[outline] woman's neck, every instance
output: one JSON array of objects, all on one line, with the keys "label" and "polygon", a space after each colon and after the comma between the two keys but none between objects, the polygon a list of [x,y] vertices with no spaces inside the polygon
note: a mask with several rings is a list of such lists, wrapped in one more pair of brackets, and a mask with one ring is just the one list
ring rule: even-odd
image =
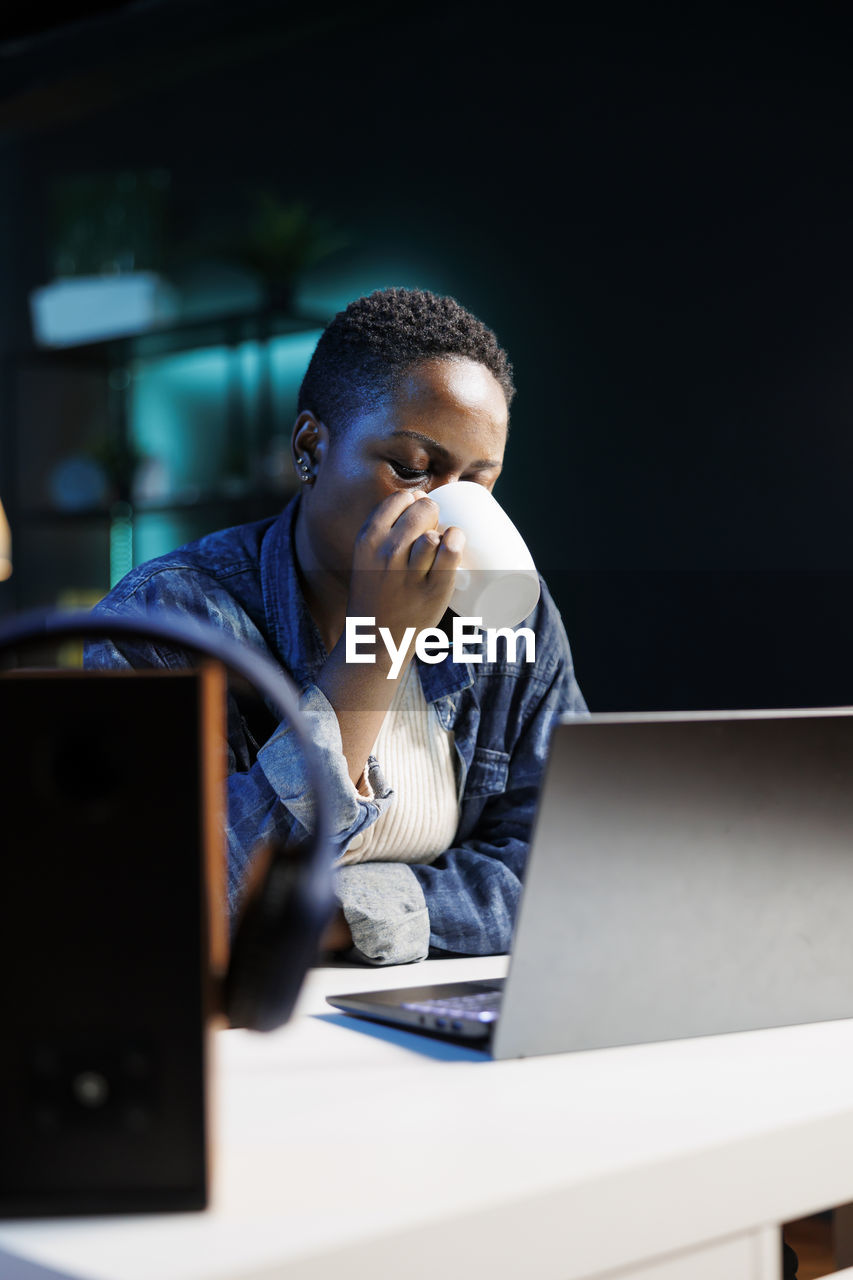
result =
[{"label": "woman's neck", "polygon": [[333,571],[322,565],[315,552],[301,512],[297,516],[294,531],[294,545],[297,571],[305,600],[328,654],[332,652],[345,627],[349,584]]}]

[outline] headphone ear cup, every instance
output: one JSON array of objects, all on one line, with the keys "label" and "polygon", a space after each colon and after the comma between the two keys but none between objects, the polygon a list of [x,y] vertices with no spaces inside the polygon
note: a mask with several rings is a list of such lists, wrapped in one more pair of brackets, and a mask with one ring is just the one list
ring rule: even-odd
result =
[{"label": "headphone ear cup", "polygon": [[317,959],[322,935],[336,908],[333,900],[330,905],[326,880],[316,872],[325,861],[311,839],[299,843],[269,844],[253,856],[244,899],[232,937],[230,958],[223,989],[223,1008],[230,1026],[268,1032],[284,1024],[291,1016],[305,973]]}]

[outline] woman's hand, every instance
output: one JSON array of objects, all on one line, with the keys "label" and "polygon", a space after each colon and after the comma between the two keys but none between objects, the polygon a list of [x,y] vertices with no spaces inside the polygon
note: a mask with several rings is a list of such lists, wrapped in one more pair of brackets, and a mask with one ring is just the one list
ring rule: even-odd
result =
[{"label": "woman's hand", "polygon": [[[438,531],[439,508],[426,495],[409,492],[398,492],[383,500],[375,509],[360,531],[355,544],[347,612],[348,617],[374,617],[376,629],[386,626],[398,644],[408,628],[414,628],[414,633],[437,625],[446,610],[453,591],[455,572],[460,563],[465,541],[464,533],[456,527],[449,527],[442,536]],[[384,656],[377,652],[377,662],[384,663]]]},{"label": "woman's hand", "polygon": [[447,608],[465,541],[463,532],[454,526],[438,534],[438,506],[424,496],[400,491],[383,500],[367,520],[356,539],[347,609],[348,617],[374,617],[377,635],[379,627],[388,627],[399,650],[407,628],[413,628],[405,658],[397,666],[394,679],[389,678],[392,658],[386,645],[376,644],[376,662],[347,664],[345,634],[337,641],[316,682],[336,712],[350,778],[363,791],[366,760],[375,742],[401,675],[405,672],[413,651],[413,639],[420,630],[436,626]]},{"label": "woman's hand", "polygon": [[335,953],[349,950],[353,945],[352,933],[340,906],[326,928],[320,942],[319,947],[321,954]]}]

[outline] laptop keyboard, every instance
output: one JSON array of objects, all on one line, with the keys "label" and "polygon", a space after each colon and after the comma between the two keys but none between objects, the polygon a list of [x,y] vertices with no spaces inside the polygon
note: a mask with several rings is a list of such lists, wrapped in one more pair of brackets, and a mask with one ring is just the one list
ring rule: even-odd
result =
[{"label": "laptop keyboard", "polygon": [[495,1021],[498,1017],[502,995],[502,990],[486,990],[444,999],[434,998],[419,1002],[404,1003],[402,1007],[408,1010],[439,1017],[472,1019],[476,1021],[486,1023]]}]

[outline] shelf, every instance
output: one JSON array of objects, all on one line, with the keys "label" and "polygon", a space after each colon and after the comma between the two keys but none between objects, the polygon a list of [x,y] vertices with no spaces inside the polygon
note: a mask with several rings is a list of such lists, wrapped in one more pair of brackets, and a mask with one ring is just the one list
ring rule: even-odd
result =
[{"label": "shelf", "polygon": [[[276,516],[296,492],[288,458],[288,439],[300,383],[318,332],[325,328],[329,317],[268,308],[188,319],[140,334],[64,347],[34,348],[7,359],[9,432],[0,437],[0,472],[9,478],[2,494],[13,533],[17,565],[12,588],[18,609],[48,603],[70,589],[104,592],[134,565],[219,529]],[[74,457],[98,458],[109,483],[70,494],[99,504],[75,510],[54,506],[56,465]],[[134,449],[154,470],[138,491],[152,494],[150,502],[128,502],[131,485],[124,465]],[[122,475],[121,502],[107,500]]]},{"label": "shelf", "polygon": [[104,367],[112,367],[134,360],[213,346],[235,346],[248,341],[266,341],[272,338],[325,328],[330,317],[303,313],[285,313],[274,308],[263,308],[250,313],[233,313],[185,320],[143,333],[60,347],[33,347],[17,353],[11,358],[18,366],[47,363],[83,364]]},{"label": "shelf", "polygon": [[27,524],[74,524],[109,521],[117,517],[135,519],[148,515],[173,515],[211,512],[216,510],[265,509],[270,516],[282,509],[295,493],[295,489],[278,491],[254,490],[242,495],[209,495],[193,500],[147,504],[130,504],[118,503],[113,507],[88,508],[75,511],[64,511],[53,508],[37,508],[18,511],[18,521]]}]

